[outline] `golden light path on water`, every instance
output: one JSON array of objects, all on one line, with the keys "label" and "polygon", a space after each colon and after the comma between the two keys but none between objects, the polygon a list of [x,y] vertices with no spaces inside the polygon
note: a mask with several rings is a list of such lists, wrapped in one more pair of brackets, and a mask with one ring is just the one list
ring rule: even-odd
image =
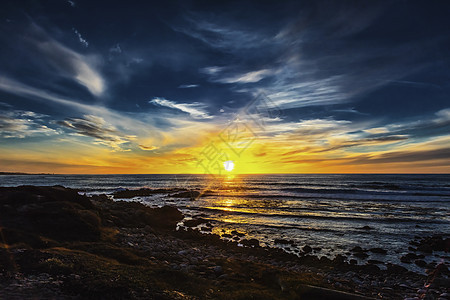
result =
[{"label": "golden light path on water", "polygon": [[[267,209],[260,206],[259,200],[246,197],[250,192],[247,187],[245,180],[247,176],[242,174],[235,174],[228,172],[227,174],[221,175],[212,175],[207,186],[203,189],[202,194],[207,194],[209,190],[217,193],[217,197],[209,197],[203,208],[216,212],[211,215],[218,224],[212,228],[212,233],[222,236],[228,236],[231,238],[232,232],[236,231],[246,234],[246,238],[256,238],[261,239],[261,236],[254,235],[248,232],[244,229],[250,224],[257,225],[262,225],[266,222],[260,222],[266,218],[255,216],[260,213],[268,213]],[[263,241],[260,245],[266,245]],[[232,238],[237,239],[235,235]]]}]

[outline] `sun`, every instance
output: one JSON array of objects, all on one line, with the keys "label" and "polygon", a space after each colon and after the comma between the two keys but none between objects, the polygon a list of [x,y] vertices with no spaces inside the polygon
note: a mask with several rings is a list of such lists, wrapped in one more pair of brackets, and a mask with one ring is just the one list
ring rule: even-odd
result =
[{"label": "sun", "polygon": [[225,161],[223,164],[224,167],[226,171],[231,172],[234,168],[234,162],[230,160],[229,161]]}]

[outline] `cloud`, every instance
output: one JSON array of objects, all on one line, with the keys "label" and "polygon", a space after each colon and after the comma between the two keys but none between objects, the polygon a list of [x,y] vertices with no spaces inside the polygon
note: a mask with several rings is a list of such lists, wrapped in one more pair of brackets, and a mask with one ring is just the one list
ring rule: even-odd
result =
[{"label": "cloud", "polygon": [[446,147],[444,148],[432,149],[420,150],[398,151],[394,151],[385,153],[375,156],[361,156],[351,160],[351,163],[358,164],[367,164],[390,163],[404,163],[426,161],[433,161],[446,160],[448,165],[450,160],[450,148]]},{"label": "cloud", "polygon": [[5,138],[18,138],[22,139],[28,137],[44,135],[48,136],[52,135],[56,135],[59,133],[57,131],[51,128],[47,127],[42,119],[48,116],[29,111],[14,110],[12,111],[0,111],[0,137]]},{"label": "cloud", "polygon": [[230,22],[230,20],[216,15],[210,20],[203,15],[191,12],[184,16],[188,24],[181,26],[173,26],[172,28],[176,31],[181,32],[191,37],[201,41],[212,48],[219,49],[226,52],[236,52],[242,50],[246,50],[270,45],[273,41],[266,36],[262,31],[258,32],[253,29],[247,29],[237,22]]},{"label": "cloud", "polygon": [[118,54],[122,53],[122,47],[121,49],[120,44],[116,44],[116,45],[110,48],[109,51],[111,53]]},{"label": "cloud", "polygon": [[263,69],[261,70],[253,71],[241,74],[234,75],[234,76],[217,79],[216,81],[222,83],[229,83],[227,84],[236,83],[254,83],[258,82],[264,78],[268,76],[273,75],[273,71],[268,69]]},{"label": "cloud", "polygon": [[150,151],[152,151],[158,149],[160,148],[156,146],[145,146],[140,144],[138,145],[141,150]]},{"label": "cloud", "polygon": [[92,57],[88,57],[80,54],[68,48],[52,38],[42,29],[35,24],[32,28],[30,36],[27,39],[37,52],[38,57],[50,67],[59,72],[60,76],[66,77],[71,79],[86,87],[93,95],[100,96],[104,93],[106,86],[105,81],[98,71],[94,67],[96,60]]},{"label": "cloud", "polygon": [[73,29],[74,32],[78,38],[79,42],[85,46],[86,47],[90,46],[89,45],[89,44],[86,39],[84,39],[80,33],[74,28]]},{"label": "cloud", "polygon": [[197,102],[191,103],[178,103],[163,98],[159,98],[157,97],[148,102],[150,103],[161,106],[168,107],[174,109],[179,110],[188,114],[195,119],[208,119],[212,118],[205,110],[206,106],[203,104]]},{"label": "cloud", "polygon": [[200,86],[197,84],[184,84],[179,86],[177,87],[179,88],[185,89],[188,88],[195,88]]},{"label": "cloud", "polygon": [[123,149],[122,146],[127,143],[135,139],[135,136],[127,135],[123,134],[110,124],[106,123],[103,118],[91,115],[84,115],[84,118],[69,118],[62,121],[58,121],[57,124],[64,127],[74,130],[77,134],[85,136],[92,137],[96,139],[98,144],[106,145],[111,147],[115,150],[123,151],[129,149]]},{"label": "cloud", "polygon": [[200,69],[199,71],[202,73],[210,75],[214,75],[226,69],[223,67],[215,66],[211,66],[209,67],[205,67]]},{"label": "cloud", "polygon": [[[209,81],[227,84],[237,84],[241,86],[230,88],[254,95],[261,89],[282,109],[291,109],[312,106],[340,104],[350,102],[375,90],[430,66],[425,57],[425,51],[419,50],[416,41],[389,44],[385,43],[370,44],[353,42],[351,38],[372,25],[387,6],[386,4],[377,4],[363,5],[331,4],[332,7],[324,7],[323,2],[316,5],[302,8],[299,14],[283,22],[251,22],[236,18],[233,12],[225,11],[220,15],[205,14],[192,12],[187,13],[185,17],[187,23],[184,27],[175,29],[188,35],[227,55],[227,65],[201,68],[200,72],[210,76]],[[437,41],[421,41],[427,47]],[[356,111],[350,110],[346,112],[360,114]]]}]

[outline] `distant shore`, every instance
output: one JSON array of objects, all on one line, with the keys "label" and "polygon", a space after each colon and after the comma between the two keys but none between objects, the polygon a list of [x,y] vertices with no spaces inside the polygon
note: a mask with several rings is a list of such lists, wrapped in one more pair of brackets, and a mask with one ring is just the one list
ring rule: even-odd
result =
[{"label": "distant shore", "polygon": [[259,246],[259,240],[245,239],[238,242],[224,241],[216,234],[203,234],[194,229],[194,223],[202,224],[202,219],[194,219],[179,230],[175,229],[184,216],[176,207],[149,208],[137,202],[114,201],[104,195],[88,197],[80,194],[77,190],[65,188],[60,186],[48,187],[23,186],[14,188],[0,188],[0,298],[23,298],[27,297],[69,299],[79,298],[184,299],[372,299],[380,298],[400,299],[426,296],[430,299],[445,298],[449,291],[449,272],[446,262],[440,264],[426,276],[407,271],[403,267],[391,264],[381,271],[375,264],[355,265],[348,262],[345,257],[339,256],[332,260],[311,255],[307,248],[301,257],[286,253],[279,249]]},{"label": "distant shore", "polygon": [[0,172],[0,175],[55,175],[51,173],[31,173],[15,172]]}]

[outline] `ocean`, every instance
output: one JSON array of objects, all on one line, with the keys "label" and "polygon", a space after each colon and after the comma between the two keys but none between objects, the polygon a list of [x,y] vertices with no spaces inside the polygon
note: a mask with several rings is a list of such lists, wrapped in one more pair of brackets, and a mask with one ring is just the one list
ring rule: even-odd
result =
[{"label": "ocean", "polygon": [[[315,248],[312,254],[332,258],[339,253],[354,259],[350,251],[355,245],[367,249],[378,247],[388,250],[386,255],[373,253],[366,259],[354,258],[361,264],[370,259],[399,264],[413,271],[423,273],[424,269],[414,264],[401,263],[400,257],[409,252],[410,243],[414,238],[430,236],[434,234],[450,235],[450,175],[396,174],[281,174],[268,175],[238,175],[215,178],[203,175],[0,175],[0,186],[37,185],[59,185],[77,189],[87,194],[111,194],[119,190],[146,188],[168,190],[154,195],[123,200],[141,202],[152,207],[167,205],[175,205],[189,218],[201,216],[213,225],[213,232],[222,235],[235,230],[246,234],[246,238],[257,238],[263,246],[283,248],[286,252],[297,253],[305,245]],[[171,197],[173,187],[201,191],[207,191],[204,196],[196,200]],[[448,253],[435,252],[425,257],[425,262],[450,261]],[[294,245],[276,243],[275,239],[285,239]]]}]

